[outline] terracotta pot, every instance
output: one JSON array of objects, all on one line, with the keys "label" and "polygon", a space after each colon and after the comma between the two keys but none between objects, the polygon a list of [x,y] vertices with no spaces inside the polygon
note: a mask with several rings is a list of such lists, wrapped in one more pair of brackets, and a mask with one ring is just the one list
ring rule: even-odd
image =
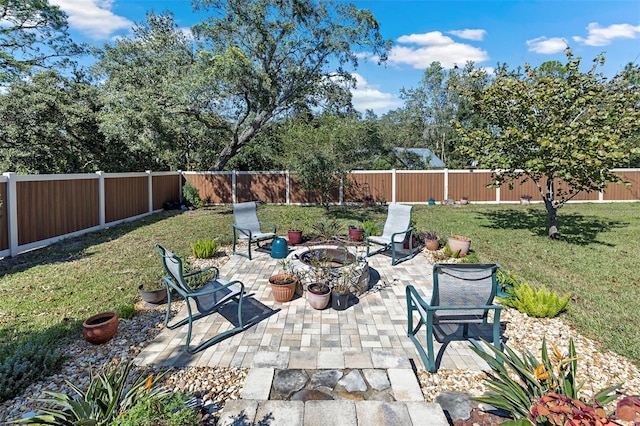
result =
[{"label": "terracotta pot", "polygon": [[272,276],[268,279],[271,285],[271,289],[275,300],[281,303],[289,302],[293,297],[295,293],[298,283],[298,279],[295,275],[289,274],[280,274]]},{"label": "terracotta pot", "polygon": [[434,251],[438,250],[439,246],[439,240],[437,239],[425,239],[425,243],[427,250]]},{"label": "terracotta pot", "polygon": [[88,318],[83,323],[83,329],[82,331],[84,339],[93,344],[101,344],[110,340],[116,333],[119,323],[119,319],[117,313],[113,311],[99,313]]},{"label": "terracotta pot", "polygon": [[364,232],[365,231],[361,228],[350,228],[349,231],[349,239],[353,241],[362,241]]},{"label": "terracotta pot", "polygon": [[296,244],[300,244],[302,241],[302,231],[298,230],[288,230],[288,241],[289,243],[294,245]]},{"label": "terracotta pot", "polygon": [[471,241],[469,240],[463,240],[452,237],[449,237],[448,240],[449,247],[452,253],[459,251],[458,257],[463,257],[467,255],[469,250]]},{"label": "terracotta pot", "polygon": [[323,288],[320,283],[310,283],[307,287],[307,299],[311,307],[315,309],[320,310],[325,309],[329,303],[331,296],[330,288],[324,285],[324,290],[319,290],[319,288]]},{"label": "terracotta pot", "polygon": [[155,289],[153,290],[144,289],[144,285],[141,284],[138,288],[140,296],[141,296],[142,300],[148,303],[154,304],[158,304],[162,302],[166,299],[167,293],[166,288]]}]

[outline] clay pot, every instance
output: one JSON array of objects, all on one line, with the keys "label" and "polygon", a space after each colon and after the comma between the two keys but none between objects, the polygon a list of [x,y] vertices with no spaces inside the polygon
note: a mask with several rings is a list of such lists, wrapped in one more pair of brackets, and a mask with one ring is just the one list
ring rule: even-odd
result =
[{"label": "clay pot", "polygon": [[298,279],[295,275],[289,274],[278,274],[268,278],[271,285],[271,289],[275,300],[281,303],[289,302],[293,297],[295,293],[298,283]]},{"label": "clay pot", "polygon": [[365,231],[361,228],[350,228],[349,231],[349,239],[353,241],[362,241],[364,232]]},{"label": "clay pot", "polygon": [[318,283],[310,283],[307,287],[307,299],[311,307],[315,309],[320,310],[325,309],[329,303],[331,296],[330,290],[328,286],[323,286]]},{"label": "clay pot", "polygon": [[111,311],[99,313],[88,318],[83,323],[83,329],[82,331],[84,339],[93,344],[101,344],[110,340],[116,333],[119,323],[117,312]]},{"label": "clay pot", "polygon": [[437,239],[425,239],[425,245],[427,249],[427,250],[434,251],[438,250],[439,246],[439,240]]},{"label": "clay pot", "polygon": [[452,253],[456,253],[459,249],[459,253],[458,257],[463,257],[467,255],[469,251],[471,240],[466,237],[455,237],[453,236],[448,238],[449,247]]},{"label": "clay pot", "polygon": [[293,245],[300,244],[302,241],[302,231],[300,230],[288,230],[288,242]]},{"label": "clay pot", "polygon": [[144,285],[141,284],[138,288],[140,296],[141,296],[142,300],[148,303],[153,304],[158,304],[162,302],[166,299],[167,295],[166,288],[157,288],[152,290],[144,289]]}]

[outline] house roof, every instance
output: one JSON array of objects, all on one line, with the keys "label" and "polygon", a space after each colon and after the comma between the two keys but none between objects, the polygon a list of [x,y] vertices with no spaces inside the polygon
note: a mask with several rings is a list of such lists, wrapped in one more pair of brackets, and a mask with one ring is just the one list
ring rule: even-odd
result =
[{"label": "house roof", "polygon": [[406,148],[396,147],[391,150],[395,152],[404,152],[406,151],[411,152],[422,157],[424,162],[433,168],[444,168],[446,164],[429,149],[425,148]]}]

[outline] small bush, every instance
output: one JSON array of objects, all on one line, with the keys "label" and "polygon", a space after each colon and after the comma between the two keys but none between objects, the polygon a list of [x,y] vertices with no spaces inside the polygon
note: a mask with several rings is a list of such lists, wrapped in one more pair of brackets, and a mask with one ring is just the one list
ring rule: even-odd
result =
[{"label": "small bush", "polygon": [[189,182],[187,181],[184,185],[182,190],[184,199],[187,206],[191,206],[195,208],[200,208],[204,206],[204,201],[200,198],[198,189]]},{"label": "small bush", "polygon": [[143,397],[132,407],[122,415],[116,418],[112,425],[115,426],[155,426],[159,425],[168,426],[188,426],[192,425],[196,426],[201,424],[196,412],[185,404],[187,397],[177,394],[173,394],[170,398],[164,399],[159,399],[155,397]]},{"label": "small bush", "polygon": [[118,316],[119,318],[126,319],[132,319],[137,313],[136,309],[134,305],[125,305],[127,306],[122,306],[117,310]]},{"label": "small bush", "polygon": [[334,219],[335,220],[323,220],[314,225],[313,228],[314,232],[320,237],[326,240],[330,240],[342,232],[342,227],[338,221]]},{"label": "small bush", "polygon": [[199,240],[195,242],[190,244],[191,246],[192,252],[195,257],[200,259],[209,258],[213,257],[218,250],[219,247],[216,241],[212,240]]},{"label": "small bush", "polygon": [[12,353],[0,353],[0,401],[4,401],[16,396],[29,385],[51,374],[58,372],[66,358],[62,351],[55,347],[53,343],[45,339],[35,339],[22,344],[16,345]]},{"label": "small bush", "polygon": [[370,236],[380,236],[382,232],[381,228],[377,227],[377,224],[373,221],[364,221],[362,225],[363,228],[366,234]]},{"label": "small bush", "polygon": [[543,286],[538,289],[525,282],[519,282],[511,288],[507,288],[509,296],[500,299],[504,305],[514,308],[521,312],[533,317],[542,318],[546,317],[553,318],[566,309],[570,299],[570,294],[566,294],[561,296]]}]

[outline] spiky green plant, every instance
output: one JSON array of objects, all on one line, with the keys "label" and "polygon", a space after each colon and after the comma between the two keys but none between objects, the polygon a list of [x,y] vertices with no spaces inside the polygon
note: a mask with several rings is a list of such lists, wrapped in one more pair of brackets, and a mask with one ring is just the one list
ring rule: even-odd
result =
[{"label": "spiky green plant", "polygon": [[512,287],[507,287],[508,297],[500,299],[503,304],[516,309],[521,312],[533,317],[541,318],[545,317],[552,318],[567,308],[571,295],[568,293],[563,295],[559,295],[551,290],[548,290],[544,285],[539,288],[534,287],[525,282],[518,282]]},{"label": "spiky green plant", "polygon": [[218,243],[213,240],[199,240],[190,244],[192,251],[193,255],[197,258],[204,259],[213,257],[219,248]]}]

